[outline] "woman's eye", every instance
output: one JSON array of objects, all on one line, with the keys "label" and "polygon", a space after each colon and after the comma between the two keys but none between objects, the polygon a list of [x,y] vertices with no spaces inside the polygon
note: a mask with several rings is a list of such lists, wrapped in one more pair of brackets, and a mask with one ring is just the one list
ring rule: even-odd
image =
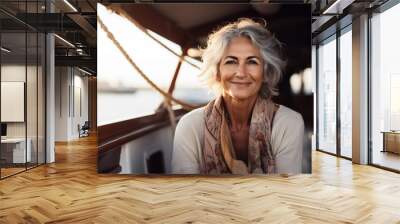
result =
[{"label": "woman's eye", "polygon": [[250,64],[258,65],[258,62],[254,60],[251,60],[247,62]]},{"label": "woman's eye", "polygon": [[225,61],[225,64],[233,64],[237,63],[233,60],[229,60]]}]

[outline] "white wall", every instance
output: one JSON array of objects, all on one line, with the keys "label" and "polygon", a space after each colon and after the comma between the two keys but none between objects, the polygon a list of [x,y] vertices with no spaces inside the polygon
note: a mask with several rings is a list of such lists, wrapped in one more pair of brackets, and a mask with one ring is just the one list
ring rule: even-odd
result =
[{"label": "white wall", "polygon": [[77,125],[78,127],[78,123],[81,127],[83,125],[85,121],[88,121],[88,104],[89,106],[88,99],[88,77],[86,76],[84,77],[76,74],[76,69],[75,71],[73,87],[74,85],[74,97],[73,95],[74,101],[74,106],[72,116],[73,114],[73,119],[71,120],[72,124],[72,128],[71,132],[72,136],[77,137],[79,136],[78,130]]},{"label": "white wall", "polygon": [[56,67],[55,70],[55,141],[68,141],[68,124],[69,110],[68,112],[69,104],[69,94],[68,96],[70,79],[69,70],[67,67]]},{"label": "white wall", "polygon": [[67,141],[79,138],[78,124],[82,126],[88,119],[88,78],[75,68],[69,67],[56,67],[56,75],[55,108],[55,122],[56,124],[55,141]]},{"label": "white wall", "polygon": [[[44,133],[45,135],[44,127],[45,123],[44,116],[44,80],[43,81],[44,76],[41,66],[31,65],[25,66],[25,64],[12,63],[14,64],[3,64],[1,68],[1,82],[24,82],[26,89],[26,107],[24,102],[22,102],[23,106],[19,109],[22,114],[26,114],[26,121],[24,117],[22,122],[7,122],[7,137],[12,138],[24,138],[25,134],[29,140],[32,153],[32,161],[35,162],[38,157],[40,163],[44,163]],[[15,113],[18,111],[6,111],[9,110],[15,110],[4,106],[0,109],[4,112]],[[2,98],[8,98],[7,95],[2,95]],[[36,156],[38,152],[40,156]],[[4,94],[3,89],[2,92]]]},{"label": "white wall", "polygon": [[[25,77],[26,73],[26,69],[25,64],[21,65],[15,64],[3,64],[1,67],[1,81],[15,81],[26,82]],[[7,122],[7,136],[10,137],[25,137],[25,122]],[[28,66],[28,71],[32,69],[33,68]],[[1,108],[1,110],[5,110],[7,108]]]},{"label": "white wall", "polygon": [[[28,66],[15,64],[6,64],[1,66],[1,81],[18,82],[26,82],[25,77],[27,72],[30,85],[36,85],[36,81],[32,81],[28,75],[35,74],[36,76],[36,67],[32,66]],[[36,101],[36,88],[27,88],[27,103],[35,102],[35,103],[27,106],[31,107],[27,114],[27,119],[29,123],[28,126],[28,137],[31,132],[31,128],[36,131],[36,126],[29,124],[34,120],[36,124],[36,113],[31,113],[31,110],[36,110],[37,105],[35,99]],[[25,122],[7,122],[7,137],[25,137]],[[1,108],[1,110],[7,110],[7,108]],[[1,97],[6,97],[5,95]]]}]

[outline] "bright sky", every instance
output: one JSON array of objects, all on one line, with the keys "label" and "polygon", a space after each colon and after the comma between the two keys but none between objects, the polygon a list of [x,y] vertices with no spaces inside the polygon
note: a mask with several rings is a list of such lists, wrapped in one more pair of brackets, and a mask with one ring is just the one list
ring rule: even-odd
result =
[{"label": "bright sky", "polygon": [[[400,20],[400,5],[397,5],[381,14],[380,15],[380,30],[379,32],[381,36],[381,50],[381,64],[382,74],[387,74],[389,79],[390,89],[390,93],[391,129],[398,129],[400,126],[400,102],[398,99],[400,92],[400,65],[398,62],[399,58],[400,46],[399,42],[400,38],[400,31],[397,27]],[[386,86],[382,87],[386,89]]]},{"label": "bright sky", "polygon": [[381,61],[383,64],[382,68],[391,73],[400,73],[400,65],[398,62],[400,47],[399,41],[400,39],[400,31],[398,24],[400,20],[400,4],[399,4],[379,15],[380,17],[380,30],[375,32],[379,32],[381,40],[380,39],[381,49]]},{"label": "bright sky", "polygon": [[[104,6],[99,3],[98,10],[98,15],[135,62],[151,80],[164,89],[168,88],[177,65],[179,58],[174,55],[148,36],[128,20],[110,11]],[[98,24],[98,77],[99,81],[115,82],[120,81],[127,85],[133,85],[137,87],[150,87],[147,83],[129,63],[118,49],[107,36]],[[197,76],[200,70],[186,63],[181,66],[180,76],[177,82],[177,87],[201,88],[203,86]],[[151,35],[180,55],[182,52],[180,46],[172,42],[153,32],[149,31]],[[193,59],[190,61],[200,66],[200,62]]]}]

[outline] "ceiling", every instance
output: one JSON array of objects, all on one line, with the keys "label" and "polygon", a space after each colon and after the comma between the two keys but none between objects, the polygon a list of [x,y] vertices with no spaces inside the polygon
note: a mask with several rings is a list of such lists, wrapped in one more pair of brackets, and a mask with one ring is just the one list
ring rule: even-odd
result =
[{"label": "ceiling", "polygon": [[[63,0],[47,0],[47,6],[45,0],[29,1],[1,0],[0,5],[0,22],[2,33],[2,45],[12,50],[6,57],[2,57],[14,61],[23,60],[26,54],[28,59],[33,58],[37,51],[36,42],[32,40],[37,33],[50,32],[56,33],[61,38],[55,37],[55,43],[56,65],[82,66],[96,74],[96,50],[97,46],[96,35],[96,7],[97,1],[91,0],[70,0],[67,2]],[[27,43],[25,43],[25,32],[27,32]],[[62,40],[63,39],[75,46],[69,44]],[[39,45],[39,50],[44,46]]]}]

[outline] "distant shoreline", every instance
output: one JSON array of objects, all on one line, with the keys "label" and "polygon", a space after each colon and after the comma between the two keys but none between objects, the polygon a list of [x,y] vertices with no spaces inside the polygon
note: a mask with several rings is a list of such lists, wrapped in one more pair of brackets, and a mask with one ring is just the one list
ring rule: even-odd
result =
[{"label": "distant shoreline", "polygon": [[132,88],[126,89],[119,89],[113,88],[111,89],[98,89],[99,93],[106,93],[123,94],[132,94],[138,91],[135,89],[130,89]]}]

